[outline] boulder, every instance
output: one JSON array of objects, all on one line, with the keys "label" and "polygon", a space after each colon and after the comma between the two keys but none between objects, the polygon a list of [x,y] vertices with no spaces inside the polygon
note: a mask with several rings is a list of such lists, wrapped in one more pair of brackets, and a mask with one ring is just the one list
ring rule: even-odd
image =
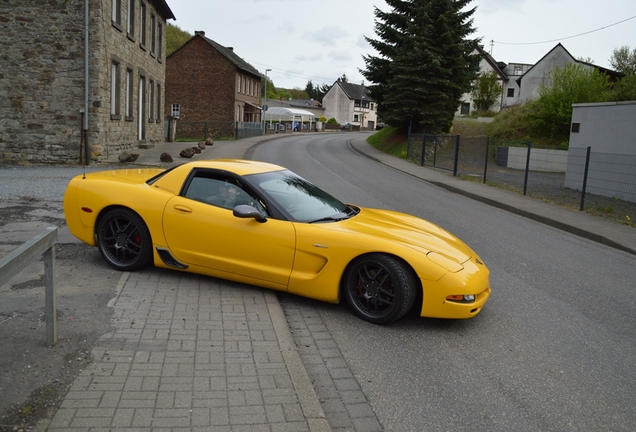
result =
[{"label": "boulder", "polygon": [[206,147],[206,143],[204,142],[200,142],[199,141],[198,146],[201,149],[205,149]]},{"label": "boulder", "polygon": [[208,137],[205,142],[206,145],[209,146],[213,146],[214,144],[214,143],[211,137]]},{"label": "boulder", "polygon": [[202,150],[200,147],[196,146],[194,147],[192,147],[192,149],[195,153],[199,154],[203,151]]},{"label": "boulder", "polygon": [[130,162],[135,162],[139,156],[139,154],[131,152],[132,151],[123,151],[118,157],[119,161],[123,163]]},{"label": "boulder", "polygon": [[166,162],[170,163],[174,161],[173,160],[172,156],[168,153],[165,153],[165,152],[160,155],[160,161],[162,162]]},{"label": "boulder", "polygon": [[184,158],[192,158],[192,157],[195,153],[193,149],[194,148],[186,148],[182,150],[179,155]]}]

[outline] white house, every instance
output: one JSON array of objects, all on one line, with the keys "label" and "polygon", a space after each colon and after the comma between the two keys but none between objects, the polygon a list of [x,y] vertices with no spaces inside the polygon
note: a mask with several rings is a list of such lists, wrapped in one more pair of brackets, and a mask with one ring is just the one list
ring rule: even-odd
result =
[{"label": "white house", "polygon": [[325,117],[328,119],[335,118],[341,124],[348,122],[355,126],[359,126],[362,130],[374,130],[377,123],[377,105],[374,100],[370,97],[368,90],[364,85],[350,83],[346,82],[336,81],[323,98],[322,104],[325,109]]}]

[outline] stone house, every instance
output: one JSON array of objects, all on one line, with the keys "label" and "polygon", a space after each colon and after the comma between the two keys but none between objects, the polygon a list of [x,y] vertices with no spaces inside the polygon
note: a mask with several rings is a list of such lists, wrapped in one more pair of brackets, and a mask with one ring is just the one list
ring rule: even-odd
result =
[{"label": "stone house", "polygon": [[177,118],[181,130],[190,124],[203,122],[210,123],[212,128],[221,130],[221,134],[229,133],[234,127],[235,122],[261,122],[261,109],[260,105],[262,76],[259,71],[235,53],[232,47],[225,47],[206,37],[204,31],[196,31],[194,36],[183,45],[168,56],[166,60],[166,87],[165,114]]},{"label": "stone house", "polygon": [[[165,87],[165,38],[166,20],[175,18],[165,0],[79,0],[36,2],[25,2],[21,0],[5,0],[0,5],[0,21],[3,27],[0,37],[4,47],[3,60],[0,64],[0,161],[7,164],[44,163],[72,163],[104,160],[125,150],[148,146],[163,140],[163,103]],[[89,42],[85,48],[85,34]]]},{"label": "stone house", "polygon": [[370,95],[366,86],[346,82],[336,81],[323,98],[322,104],[325,109],[325,117],[328,119],[335,118],[340,124],[349,123],[364,130],[374,130],[377,123],[377,105]]}]

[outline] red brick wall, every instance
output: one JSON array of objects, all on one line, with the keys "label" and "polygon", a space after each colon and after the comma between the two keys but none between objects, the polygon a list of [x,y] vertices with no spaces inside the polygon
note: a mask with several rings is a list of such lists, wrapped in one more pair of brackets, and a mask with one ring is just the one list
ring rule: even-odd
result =
[{"label": "red brick wall", "polygon": [[180,104],[180,118],[181,122],[208,121],[234,121],[237,67],[201,37],[196,37],[166,59],[166,82],[165,111],[166,115],[171,115],[171,106],[174,102]]}]

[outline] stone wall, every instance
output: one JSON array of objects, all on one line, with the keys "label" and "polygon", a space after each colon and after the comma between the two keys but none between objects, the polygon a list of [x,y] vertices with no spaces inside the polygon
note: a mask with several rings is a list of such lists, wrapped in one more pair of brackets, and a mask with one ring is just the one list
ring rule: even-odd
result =
[{"label": "stone wall", "polygon": [[[0,64],[0,164],[34,164],[38,163],[61,164],[81,162],[82,114],[84,107],[84,0],[51,0],[44,2],[25,2],[21,0],[5,0],[0,5],[0,23],[3,28],[0,37],[3,47]],[[150,46],[140,48],[140,0],[135,1],[135,33],[129,36],[126,31],[128,0],[122,0],[121,26],[112,25],[111,1],[90,0],[89,47],[89,156],[92,161],[99,161],[117,154],[124,150],[163,141],[163,115],[144,115],[145,139],[139,140],[139,76],[146,76],[146,84],[153,80],[155,97],[153,111],[157,111],[157,93],[163,102],[165,87],[165,19],[158,14],[151,1],[146,1],[146,39],[150,41],[150,15],[155,14],[155,26],[162,25],[162,41],[155,46],[161,48],[161,53],[150,53]],[[120,61],[121,118],[113,119],[110,114],[111,80],[111,62],[115,58]],[[124,115],[125,83],[125,71],[129,66],[133,71],[133,115],[128,118]],[[146,111],[148,103],[148,87],[146,86]]]},{"label": "stone wall", "polygon": [[18,0],[4,0],[0,6],[0,43],[3,47],[0,57],[0,161],[7,163],[54,163],[78,160],[81,125],[81,110],[83,97],[83,2],[54,1],[37,3]]}]

